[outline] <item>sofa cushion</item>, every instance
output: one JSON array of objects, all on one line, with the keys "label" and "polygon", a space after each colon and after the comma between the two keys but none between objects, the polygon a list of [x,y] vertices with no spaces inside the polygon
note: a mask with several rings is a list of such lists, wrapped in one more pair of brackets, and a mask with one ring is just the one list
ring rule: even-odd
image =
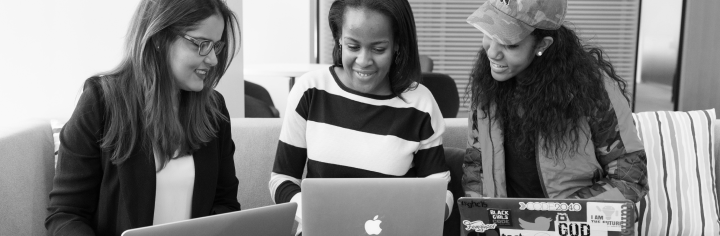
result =
[{"label": "sofa cushion", "polygon": [[232,130],[232,137],[236,146],[234,157],[236,172],[237,177],[239,181],[238,192],[238,200],[241,205],[241,209],[249,209],[275,204],[271,198],[268,185],[278,143],[282,119],[276,118],[231,118]]},{"label": "sofa cushion", "polygon": [[657,112],[641,112],[633,115],[639,135],[644,144],[648,160],[648,171],[649,193],[638,205],[639,211],[637,227],[637,235],[703,235],[719,235],[720,231],[718,203],[716,160],[714,156],[714,125],[716,113],[713,109],[702,111],[678,112],[661,111]]},{"label": "sofa cushion", "polygon": [[444,119],[446,127],[445,131],[442,136],[443,138],[443,147],[453,147],[462,149],[463,151],[467,148],[468,122],[468,118],[446,118]]}]

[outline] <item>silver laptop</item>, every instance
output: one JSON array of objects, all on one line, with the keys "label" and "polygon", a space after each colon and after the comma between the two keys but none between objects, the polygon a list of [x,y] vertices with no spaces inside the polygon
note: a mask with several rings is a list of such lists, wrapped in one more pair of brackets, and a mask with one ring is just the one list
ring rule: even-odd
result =
[{"label": "silver laptop", "polygon": [[296,202],[280,204],[221,214],[164,224],[132,229],[125,231],[121,236],[179,236],[202,235],[213,236],[236,235],[270,236],[285,235],[292,235],[291,231],[297,206]]},{"label": "silver laptop", "polygon": [[414,178],[372,178],[330,179],[310,178],[302,181],[302,221],[303,235],[322,236],[350,235],[354,236],[361,235],[442,235],[443,229],[447,181],[442,179]]}]

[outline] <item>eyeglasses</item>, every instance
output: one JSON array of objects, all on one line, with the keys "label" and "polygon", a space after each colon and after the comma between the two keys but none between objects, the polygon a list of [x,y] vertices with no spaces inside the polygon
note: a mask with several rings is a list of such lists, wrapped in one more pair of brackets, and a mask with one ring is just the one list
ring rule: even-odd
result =
[{"label": "eyeglasses", "polygon": [[225,45],[225,43],[221,41],[215,42],[211,40],[201,40],[197,39],[185,34],[180,35],[180,36],[198,46],[198,54],[202,56],[207,56],[213,48],[215,51],[216,55],[220,54],[221,51]]}]

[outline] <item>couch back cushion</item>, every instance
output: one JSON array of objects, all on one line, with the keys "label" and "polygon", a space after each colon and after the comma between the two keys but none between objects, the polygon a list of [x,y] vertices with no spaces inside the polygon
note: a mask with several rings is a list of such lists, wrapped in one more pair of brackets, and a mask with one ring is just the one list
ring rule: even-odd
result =
[{"label": "couch back cushion", "polygon": [[443,135],[443,147],[453,147],[462,149],[463,151],[467,148],[468,128],[468,118],[445,118],[446,129]]},{"label": "couch back cushion", "polygon": [[44,222],[47,215],[48,195],[50,191],[54,174],[54,142],[50,122],[45,120],[37,120],[33,121],[23,121],[3,122],[0,126],[0,172],[0,235],[42,235],[46,233]]},{"label": "couch back cushion", "polygon": [[275,204],[270,196],[268,184],[274,161],[282,123],[282,119],[278,118],[231,118],[232,133],[232,137],[236,147],[234,158],[236,171],[236,175],[239,181],[238,192],[238,199],[242,209],[248,209]]},{"label": "couch back cushion", "polygon": [[660,111],[656,112],[642,112],[633,115],[640,139],[643,141],[648,160],[648,171],[649,193],[638,205],[639,211],[636,235],[720,235],[720,213],[718,203],[716,159],[715,154],[715,136],[714,132],[715,110],[705,110],[703,111],[677,112]]}]

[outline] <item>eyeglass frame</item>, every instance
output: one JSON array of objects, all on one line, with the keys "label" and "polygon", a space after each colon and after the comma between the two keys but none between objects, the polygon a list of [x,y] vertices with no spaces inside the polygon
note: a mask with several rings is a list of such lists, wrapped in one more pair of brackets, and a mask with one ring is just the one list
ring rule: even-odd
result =
[{"label": "eyeglass frame", "polygon": [[[178,35],[194,44],[198,47],[198,53],[200,56],[205,56],[209,55],[211,51],[215,50],[215,54],[218,55],[220,54],[225,45],[225,42],[221,41],[217,41],[217,42],[210,40],[200,40],[186,34],[182,33],[178,33]],[[210,43],[209,48],[212,48],[209,50],[203,55],[202,50],[202,44],[204,44],[205,43]]]}]

